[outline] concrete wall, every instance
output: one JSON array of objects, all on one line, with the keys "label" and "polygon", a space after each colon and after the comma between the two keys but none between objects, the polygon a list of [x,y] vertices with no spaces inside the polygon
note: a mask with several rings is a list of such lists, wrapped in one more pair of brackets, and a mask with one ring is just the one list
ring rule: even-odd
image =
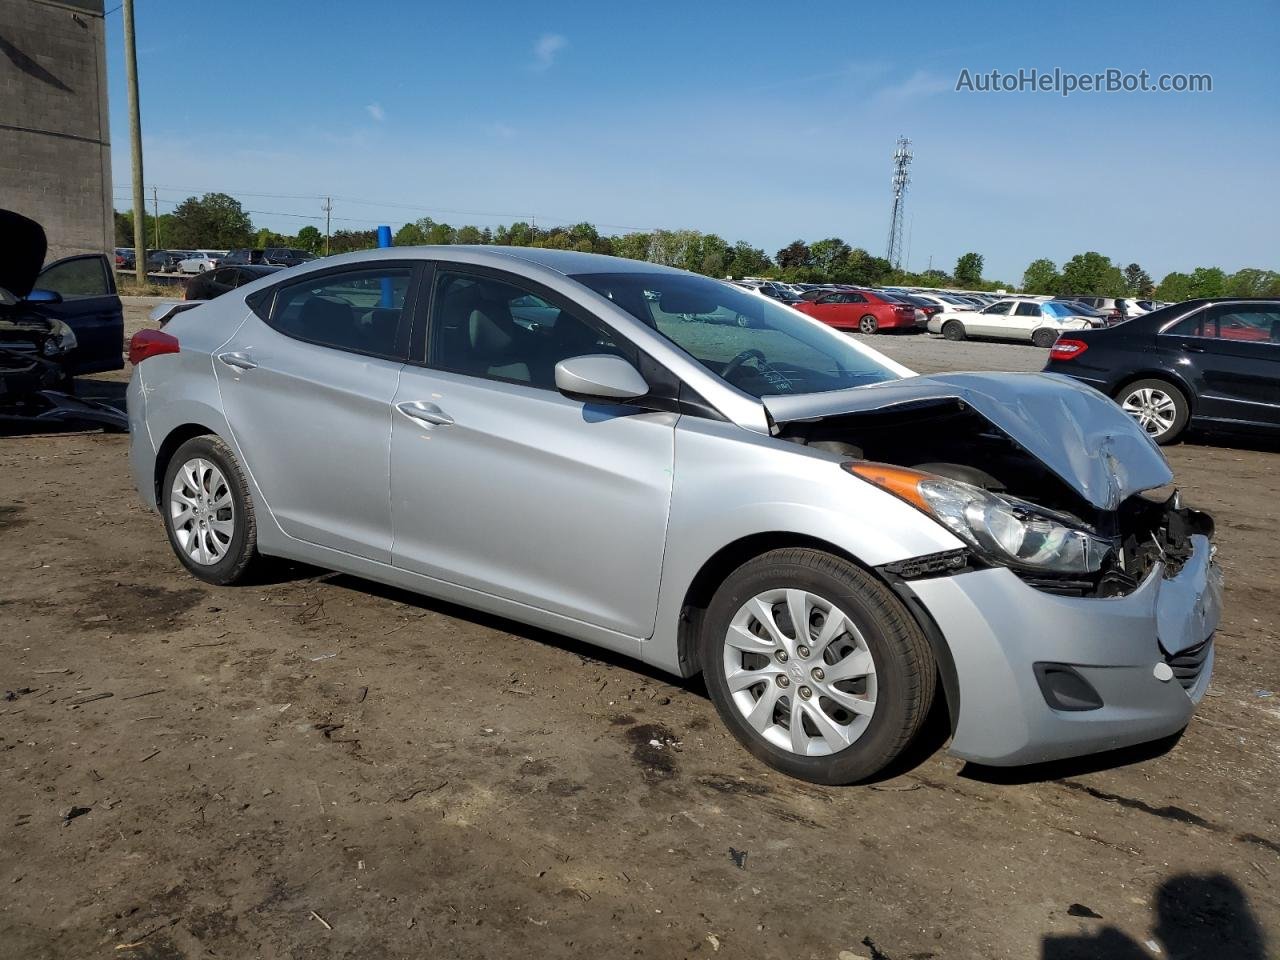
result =
[{"label": "concrete wall", "polygon": [[0,0],[0,208],[11,209],[42,222],[49,240],[48,260],[77,253],[110,251],[114,244],[103,0]]}]

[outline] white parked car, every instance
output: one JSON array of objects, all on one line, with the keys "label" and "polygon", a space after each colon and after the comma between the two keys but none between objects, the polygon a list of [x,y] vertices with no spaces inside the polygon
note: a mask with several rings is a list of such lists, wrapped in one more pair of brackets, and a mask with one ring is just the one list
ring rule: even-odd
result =
[{"label": "white parked car", "polygon": [[972,337],[1029,341],[1039,347],[1052,347],[1060,332],[1087,329],[1097,326],[1092,320],[1082,315],[1078,307],[1068,307],[1057,301],[1042,303],[1033,300],[1003,299],[979,311],[956,311],[938,313],[927,322],[930,333],[941,333],[946,339],[958,341]]},{"label": "white parked car", "polygon": [[941,294],[937,294],[918,292],[914,292],[910,295],[940,306],[943,312],[963,312],[977,310],[976,306],[971,302],[958,297]]},{"label": "white parked car", "polygon": [[179,272],[186,274],[193,274],[202,273],[216,268],[220,261],[218,255],[205,251],[197,251],[179,262]]}]

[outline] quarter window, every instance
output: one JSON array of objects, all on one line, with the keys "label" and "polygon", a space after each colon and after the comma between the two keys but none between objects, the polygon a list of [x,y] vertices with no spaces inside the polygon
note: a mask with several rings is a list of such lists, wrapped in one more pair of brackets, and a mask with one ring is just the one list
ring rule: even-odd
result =
[{"label": "quarter window", "polygon": [[391,357],[398,356],[397,337],[413,271],[408,266],[371,268],[316,276],[279,288],[270,317],[271,325],[288,336],[318,344],[359,353]]},{"label": "quarter window", "polygon": [[444,271],[437,274],[433,299],[431,346],[428,360],[429,366],[448,371],[554,390],[554,368],[559,361],[587,354],[627,355],[606,329],[520,286],[483,276]]}]

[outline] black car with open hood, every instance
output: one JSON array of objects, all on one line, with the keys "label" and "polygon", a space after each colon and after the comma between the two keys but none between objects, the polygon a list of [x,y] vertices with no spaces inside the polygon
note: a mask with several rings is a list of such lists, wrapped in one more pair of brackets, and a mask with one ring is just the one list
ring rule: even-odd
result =
[{"label": "black car with open hood", "polygon": [[60,259],[42,267],[47,249],[46,233],[38,222],[13,211],[0,209],[0,349],[12,356],[37,356],[56,364],[61,375],[70,376],[122,369],[124,345],[123,312],[111,266],[105,254],[83,254]]}]

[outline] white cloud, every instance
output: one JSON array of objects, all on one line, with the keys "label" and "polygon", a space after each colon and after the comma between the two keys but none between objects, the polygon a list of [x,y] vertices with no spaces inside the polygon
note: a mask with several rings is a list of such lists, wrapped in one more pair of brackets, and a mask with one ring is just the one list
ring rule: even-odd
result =
[{"label": "white cloud", "polygon": [[378,122],[382,122],[385,118],[385,111],[379,103],[375,102],[365,106],[366,111],[372,119]]},{"label": "white cloud", "polygon": [[545,33],[539,37],[533,48],[534,60],[533,69],[540,72],[548,70],[555,62],[559,54],[568,44],[567,38],[562,35],[553,33]]},{"label": "white cloud", "polygon": [[884,103],[897,103],[918,98],[930,96],[954,89],[954,81],[923,70],[915,72],[903,82],[880,89],[875,96],[878,101]]}]

